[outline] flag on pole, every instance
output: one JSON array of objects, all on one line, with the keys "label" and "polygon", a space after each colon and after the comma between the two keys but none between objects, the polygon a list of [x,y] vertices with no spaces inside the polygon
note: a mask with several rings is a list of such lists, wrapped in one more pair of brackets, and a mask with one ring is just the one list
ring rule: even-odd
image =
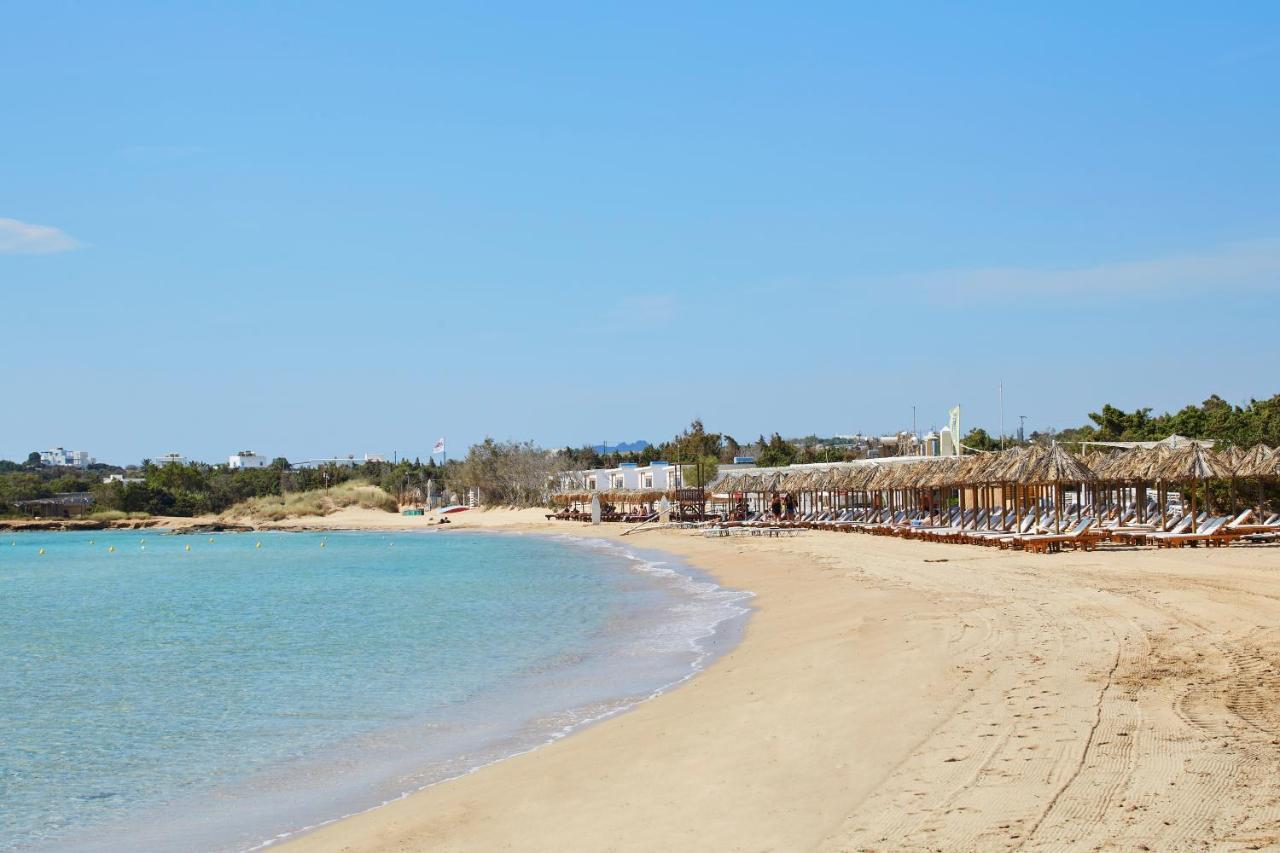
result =
[{"label": "flag on pole", "polygon": [[445,452],[445,438],[441,436],[434,445],[433,454],[437,453],[441,453]]}]

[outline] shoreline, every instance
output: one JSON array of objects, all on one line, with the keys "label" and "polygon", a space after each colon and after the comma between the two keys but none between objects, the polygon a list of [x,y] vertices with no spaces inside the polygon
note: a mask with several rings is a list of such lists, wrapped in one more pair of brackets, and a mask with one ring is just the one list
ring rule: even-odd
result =
[{"label": "shoreline", "polygon": [[[713,623],[705,634],[690,638],[691,650],[696,656],[682,675],[656,687],[627,697],[616,697],[609,703],[614,705],[593,716],[579,718],[541,741],[513,752],[490,759],[450,776],[428,782],[375,805],[280,834],[244,849],[246,853],[296,844],[304,845],[313,833],[338,824],[370,814],[434,788],[451,783],[518,757],[547,748],[582,731],[607,722],[688,683],[739,643],[753,611],[750,602],[754,594],[746,590],[730,589],[718,584],[714,577],[670,553],[622,545],[623,559],[650,565],[660,560],[661,565],[676,564],[669,571],[688,581],[713,585],[716,591],[740,596],[739,611]],[[498,528],[478,529],[472,527],[466,532],[483,535],[533,535],[553,541],[566,538],[574,539],[568,547],[589,546],[595,541],[608,544],[605,539],[593,537],[565,537],[550,531],[529,531]],[[407,532],[398,528],[344,528],[326,528],[338,532]],[[301,528],[277,532],[311,532]],[[649,572],[645,569],[632,567],[631,571]]]},{"label": "shoreline", "polygon": [[[1145,550],[1038,555],[891,538],[815,532],[792,538],[705,539],[685,531],[655,530],[622,540],[629,546],[669,552],[728,588],[752,590],[754,612],[739,643],[678,688],[539,748],[273,845],[302,851],[695,850],[1280,849],[1280,577],[1272,549]],[[272,529],[455,530],[500,531],[617,540],[626,527],[547,522],[539,510],[472,510],[440,529],[425,519],[349,510],[325,518],[289,520]]]},{"label": "shoreline", "polygon": [[[749,591],[724,589],[705,573],[671,555],[598,537],[567,537],[558,532],[463,528],[464,536],[525,542],[527,547],[555,549],[556,561],[582,565],[582,573],[633,577],[621,583],[639,592],[641,599],[619,598],[608,639],[601,633],[601,646],[574,646],[573,659],[556,670],[553,679],[564,681],[560,694],[541,695],[527,688],[539,679],[533,673],[482,700],[485,706],[511,708],[496,718],[511,726],[497,730],[491,720],[484,725],[489,734],[430,746],[436,740],[392,734],[392,730],[356,738],[389,741],[398,735],[404,743],[397,757],[376,750],[352,763],[344,744],[292,766],[273,766],[254,771],[244,789],[255,789],[295,808],[307,798],[284,799],[293,779],[304,784],[298,789],[329,798],[331,794],[303,781],[324,774],[328,765],[363,765],[358,777],[344,770],[342,783],[356,795],[325,810],[303,805],[297,822],[285,821],[246,836],[236,829],[229,850],[258,850],[373,809],[521,754],[540,749],[684,684],[736,643],[750,614]],[[210,802],[225,810],[246,796],[236,786],[205,791],[176,809],[159,808],[136,815],[145,820],[128,831],[133,838],[166,850],[189,832],[191,850],[214,838],[200,833],[209,820],[199,817]],[[340,541],[373,538],[381,542],[402,531],[351,529]],[[121,834],[126,824],[103,824],[98,843]],[[351,784],[353,779],[364,778],[377,797],[360,797]],[[65,531],[45,535],[40,544],[54,554]],[[89,834],[68,837],[75,849],[95,849]],[[99,538],[104,546],[128,531],[114,530]],[[449,711],[431,723],[448,727]],[[169,540],[169,549],[182,550],[181,540]],[[328,536],[331,554],[340,539]],[[427,749],[415,762],[419,744]],[[252,548],[255,536],[240,542]],[[267,534],[257,536],[270,548]],[[168,535],[149,540],[158,544]],[[663,599],[651,599],[661,589]]]}]

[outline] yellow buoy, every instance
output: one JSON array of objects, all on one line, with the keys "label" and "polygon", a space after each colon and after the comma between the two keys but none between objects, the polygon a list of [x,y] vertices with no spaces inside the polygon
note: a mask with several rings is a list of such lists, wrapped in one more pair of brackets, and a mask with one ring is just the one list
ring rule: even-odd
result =
[{"label": "yellow buoy", "polygon": [[327,545],[326,544],[323,540],[320,544],[320,547],[323,548]]},{"label": "yellow buoy", "polygon": [[214,542],[214,537],[210,537],[209,540],[210,544]]},{"label": "yellow buoy", "polygon": [[258,543],[257,541],[255,547],[257,548],[261,548],[262,546],[260,540]]},{"label": "yellow buoy", "polygon": [[89,543],[91,545],[95,544],[95,542],[94,540],[90,540]]},{"label": "yellow buoy", "polygon": [[40,548],[38,552],[40,556],[45,554],[45,550],[44,548]]},{"label": "yellow buoy", "polygon": [[185,546],[185,551],[188,551],[188,553],[191,549],[190,545],[189,544]]},{"label": "yellow buoy", "polygon": [[108,548],[108,552],[114,552],[115,550],[114,546],[109,546]]}]

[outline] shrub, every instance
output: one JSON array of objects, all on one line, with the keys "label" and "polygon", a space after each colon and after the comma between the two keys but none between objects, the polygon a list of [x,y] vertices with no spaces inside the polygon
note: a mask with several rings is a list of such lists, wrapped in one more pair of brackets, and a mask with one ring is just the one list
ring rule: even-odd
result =
[{"label": "shrub", "polygon": [[289,493],[282,499],[278,497],[254,497],[240,502],[223,513],[223,518],[274,521],[305,516],[326,516],[346,507],[355,506],[395,513],[400,509],[395,499],[377,486],[352,481],[342,483],[327,490],[322,489]]}]

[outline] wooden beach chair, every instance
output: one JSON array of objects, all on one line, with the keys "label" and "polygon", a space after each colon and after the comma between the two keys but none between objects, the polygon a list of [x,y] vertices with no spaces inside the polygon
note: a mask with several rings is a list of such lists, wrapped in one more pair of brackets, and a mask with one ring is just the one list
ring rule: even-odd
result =
[{"label": "wooden beach chair", "polygon": [[1040,534],[1022,537],[1014,537],[1014,547],[1020,546],[1023,550],[1035,553],[1050,553],[1060,551],[1064,546],[1081,547],[1089,551],[1096,543],[1096,539],[1085,537],[1093,523],[1093,519],[1087,516],[1078,520],[1068,531],[1058,534]]},{"label": "wooden beach chair", "polygon": [[[1222,537],[1221,531],[1231,519],[1228,515],[1207,520],[1197,532],[1169,533],[1152,533],[1147,538],[1149,542],[1153,542],[1158,548],[1179,548],[1189,545],[1194,546],[1201,543],[1212,544],[1214,537]],[[1217,544],[1225,544],[1224,541]]]},{"label": "wooden beach chair", "polygon": [[1136,545],[1146,545],[1149,537],[1158,533],[1183,533],[1189,531],[1193,518],[1189,513],[1169,519],[1162,530],[1158,520],[1149,525],[1134,525],[1111,531],[1110,538],[1115,541]]}]

